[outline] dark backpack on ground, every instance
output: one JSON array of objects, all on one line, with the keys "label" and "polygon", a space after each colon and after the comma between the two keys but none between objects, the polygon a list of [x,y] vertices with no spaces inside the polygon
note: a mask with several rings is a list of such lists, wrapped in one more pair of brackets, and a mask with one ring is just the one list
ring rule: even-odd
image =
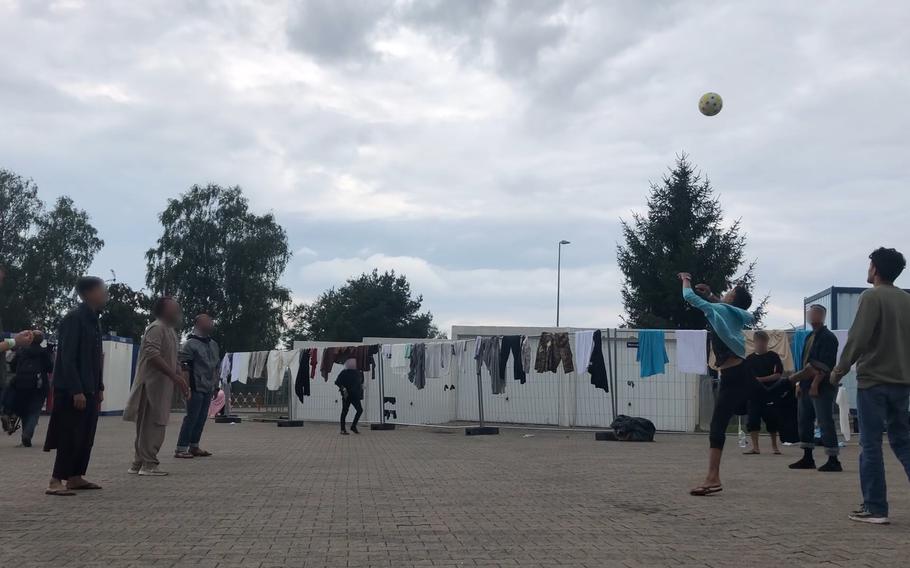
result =
[{"label": "dark backpack on ground", "polygon": [[611,427],[614,431],[617,440],[622,441],[649,442],[653,442],[656,429],[653,423],[649,419],[620,415],[612,422]]}]

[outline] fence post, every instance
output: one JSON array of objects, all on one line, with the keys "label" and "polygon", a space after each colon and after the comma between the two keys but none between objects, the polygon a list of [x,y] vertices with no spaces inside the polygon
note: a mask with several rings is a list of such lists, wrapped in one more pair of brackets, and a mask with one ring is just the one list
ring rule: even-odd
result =
[{"label": "fence post", "polygon": [[485,425],[483,405],[481,364],[478,360],[476,365],[477,371],[477,384],[478,410],[479,426],[465,428],[465,433],[467,436],[480,435],[499,435],[499,427],[489,427]]},{"label": "fence post", "polygon": [[385,400],[384,377],[384,360],[382,348],[380,346],[379,359],[379,400],[380,404],[379,417],[379,423],[370,423],[370,430],[394,430],[396,426],[394,423],[387,423],[385,419]]}]

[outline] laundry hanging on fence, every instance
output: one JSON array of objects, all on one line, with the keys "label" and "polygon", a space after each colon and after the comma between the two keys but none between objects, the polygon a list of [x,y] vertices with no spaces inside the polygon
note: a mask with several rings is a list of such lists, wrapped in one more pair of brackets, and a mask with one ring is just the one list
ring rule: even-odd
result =
[{"label": "laundry hanging on fence", "polygon": [[254,379],[264,379],[266,376],[267,366],[269,351],[259,351],[251,353],[248,374],[249,378]]},{"label": "laundry hanging on fence", "polygon": [[232,357],[231,372],[231,382],[239,382],[243,384],[247,383],[250,358],[250,353],[246,352],[241,353],[234,353]]},{"label": "laundry hanging on fence", "polygon": [[305,396],[310,396],[310,380],[312,376],[309,365],[311,359],[312,349],[304,349],[299,351],[298,367],[296,375],[294,377],[294,392],[302,404]]},{"label": "laundry hanging on fence", "polygon": [[[312,379],[316,378],[317,374],[318,362],[318,354],[319,350],[316,348],[310,348],[309,351],[309,378]],[[304,364],[303,361],[302,359],[302,364]]]},{"label": "laundry hanging on fence", "polygon": [[[780,358],[784,371],[792,372],[795,368],[794,362],[790,345],[790,341],[787,332],[780,330],[764,330],[768,337],[768,350],[776,353]],[[746,344],[746,356],[751,355],[754,351],[754,330],[744,331]]]},{"label": "laundry hanging on fence", "polygon": [[587,372],[591,361],[592,353],[594,345],[594,330],[583,330],[575,332],[575,368],[579,374]]},{"label": "laundry hanging on fence", "polygon": [[450,344],[441,342],[425,343],[425,361],[424,365],[426,378],[442,378],[446,372],[447,360],[451,351]]},{"label": "laundry hanging on fence", "polygon": [[492,394],[504,394],[506,386],[504,378],[500,373],[500,349],[501,345],[499,337],[478,337],[475,344],[475,352],[474,356],[476,363],[476,371],[479,376],[484,366],[488,369],[491,379]]},{"label": "laundry hanging on fence", "polygon": [[449,372],[449,377],[453,384],[451,385],[454,389],[454,383],[458,381],[461,376],[461,373],[465,370],[463,366],[464,356],[468,351],[468,346],[475,342],[471,340],[461,340],[451,343],[451,354]]},{"label": "laundry hanging on fence", "polygon": [[666,351],[665,344],[665,332],[662,330],[640,330],[638,333],[638,348],[636,358],[640,365],[640,375],[642,378],[665,373],[665,366],[669,361]]},{"label": "laundry hanging on fence", "polygon": [[267,363],[267,388],[274,391],[280,388],[285,375],[285,371],[290,370],[290,375],[292,378],[297,376],[300,364],[300,350],[290,350],[284,351],[274,350],[269,352]]},{"label": "laundry hanging on fence", "polygon": [[521,347],[521,351],[522,367],[526,375],[532,372],[533,369],[531,363],[531,342],[530,338],[526,336],[522,336]]},{"label": "laundry hanging on fence", "polygon": [[[375,373],[375,363],[373,356],[379,353],[380,345],[359,345],[357,346],[348,346],[328,347],[323,350],[323,358],[320,367],[320,373],[326,382],[335,364],[342,364],[349,359],[355,359],[356,363],[356,370]],[[375,379],[375,374],[371,377]]]},{"label": "laundry hanging on fence", "polygon": [[540,336],[535,365],[535,370],[540,373],[547,372],[556,372],[561,361],[565,373],[571,373],[575,371],[573,360],[573,356],[568,333],[562,332],[558,333],[542,332]]},{"label": "laundry hanging on fence", "polygon": [[707,344],[708,334],[707,330],[675,330],[676,342],[676,354],[678,371],[684,373],[702,375],[708,374],[708,355]]},{"label": "laundry hanging on fence", "polygon": [[222,383],[225,384],[230,381],[231,364],[232,358],[232,354],[226,353],[223,358],[221,363],[220,370],[220,378]]},{"label": "laundry hanging on fence", "polygon": [[842,353],[847,342],[848,338],[848,330],[831,330],[837,339],[838,343],[837,360],[839,361]]},{"label": "laundry hanging on fence", "polygon": [[598,329],[592,332],[592,352],[590,356],[590,362],[587,369],[591,376],[590,381],[593,386],[609,393],[609,380],[603,353],[602,331]]},{"label": "laundry hanging on fence", "polygon": [[501,337],[500,352],[498,363],[499,369],[499,376],[505,378],[507,365],[511,353],[513,361],[513,373],[514,379],[520,381],[521,385],[526,383],[526,375],[523,366],[521,348],[523,337],[518,335],[511,335]]},{"label": "laundry hanging on fence", "polygon": [[794,331],[792,339],[792,352],[794,363],[794,368],[797,372],[803,368],[804,349],[807,338],[811,335],[812,330],[798,329]]},{"label": "laundry hanging on fence", "polygon": [[426,387],[426,344],[420,343],[412,346],[410,354],[410,365],[408,375],[408,379],[419,391]]},{"label": "laundry hanging on fence", "polygon": [[409,344],[393,344],[391,347],[391,352],[390,365],[392,369],[396,369],[400,371],[409,368],[409,359],[407,356],[410,346]]}]

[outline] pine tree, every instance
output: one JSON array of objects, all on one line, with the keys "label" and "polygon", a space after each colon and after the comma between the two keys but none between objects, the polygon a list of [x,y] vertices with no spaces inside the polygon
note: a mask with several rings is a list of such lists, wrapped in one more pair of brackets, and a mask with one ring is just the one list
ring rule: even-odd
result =
[{"label": "pine tree", "polygon": [[[707,178],[701,177],[684,154],[677,158],[675,166],[659,185],[652,182],[645,215],[633,214],[632,222],[621,221],[625,244],[618,246],[618,264],[625,277],[622,296],[626,314],[623,318],[625,326],[636,328],[673,329],[700,329],[706,327],[702,313],[690,308],[683,302],[677,272],[691,272],[695,281],[707,284],[718,293],[735,284],[740,284],[753,291],[755,262],[748,264],[740,277],[735,276],[743,266],[746,239],[738,220],[725,228],[722,209]],[[757,326],[764,313],[766,298],[754,310]]]}]

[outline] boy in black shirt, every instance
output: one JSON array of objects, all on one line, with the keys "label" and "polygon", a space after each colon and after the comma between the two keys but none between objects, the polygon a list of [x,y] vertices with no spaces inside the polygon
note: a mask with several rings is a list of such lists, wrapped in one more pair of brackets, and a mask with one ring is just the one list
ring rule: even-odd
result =
[{"label": "boy in black shirt", "polygon": [[773,454],[781,455],[778,445],[778,415],[772,399],[766,389],[781,378],[783,371],[783,365],[779,356],[776,352],[768,350],[769,336],[764,331],[755,331],[754,336],[755,352],[747,357],[746,361],[761,386],[756,388],[755,395],[748,401],[748,412],[747,429],[750,433],[752,448],[744,454],[749,455],[760,455],[759,440],[760,427],[763,420],[767,430],[771,437]]}]

